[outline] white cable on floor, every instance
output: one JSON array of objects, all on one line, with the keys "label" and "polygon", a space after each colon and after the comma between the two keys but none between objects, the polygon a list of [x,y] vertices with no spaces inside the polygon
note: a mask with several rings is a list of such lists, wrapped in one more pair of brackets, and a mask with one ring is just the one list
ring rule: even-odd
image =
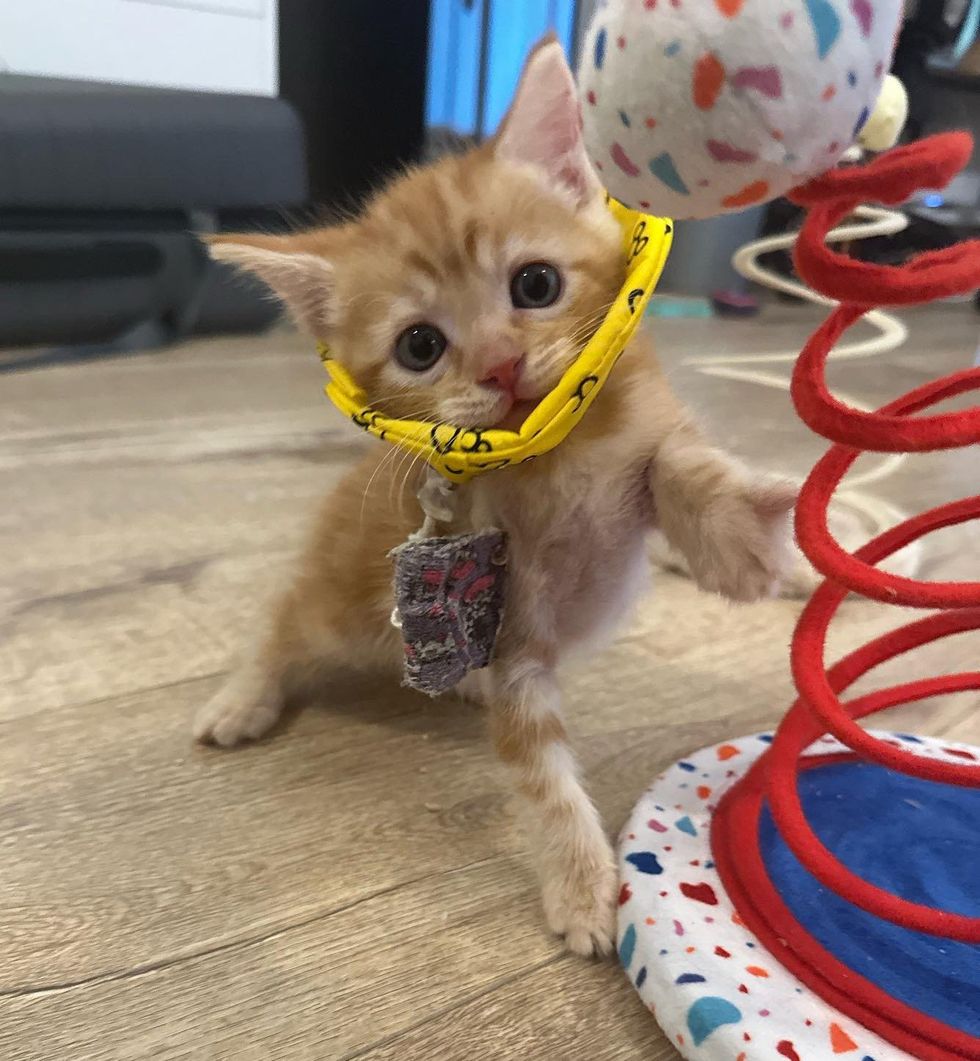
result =
[{"label": "white cable on floor", "polygon": [[[785,352],[750,355],[723,355],[687,358],[680,363],[696,369],[700,374],[739,381],[786,392],[790,390],[790,377],[746,366],[793,364],[799,355],[799,349]],[[875,536],[905,518],[907,513],[883,499],[859,492],[855,488],[883,480],[895,472],[906,460],[906,454],[885,455],[872,469],[846,479],[847,490],[838,491],[834,501],[861,514],[872,523]],[[733,257],[733,266],[740,275],[765,287],[801,298],[814,304],[832,306],[837,304],[798,282],[780,275],[760,265],[758,259],[764,254],[792,248],[796,241],[796,233],[758,239],[740,248]],[[901,346],[908,337],[908,329],[902,321],[879,310],[871,310],[862,318],[879,332],[870,339],[856,340],[837,345],[830,359],[836,362],[886,354]],[[828,235],[828,241],[835,243],[895,234],[907,228],[908,219],[899,212],[871,206],[860,206],[854,212],[860,221],[840,226]],[[910,577],[918,569],[921,549],[918,542],[898,555],[899,561],[890,567]],[[871,411],[869,407],[851,395],[837,392],[841,400],[863,411]]]}]

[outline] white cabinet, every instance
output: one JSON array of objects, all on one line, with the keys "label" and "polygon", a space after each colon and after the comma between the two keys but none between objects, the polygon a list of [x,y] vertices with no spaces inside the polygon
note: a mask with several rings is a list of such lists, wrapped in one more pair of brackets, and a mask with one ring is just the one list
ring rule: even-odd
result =
[{"label": "white cabinet", "polygon": [[13,73],[141,85],[275,96],[278,89],[277,30],[277,0],[0,0],[0,69]]}]

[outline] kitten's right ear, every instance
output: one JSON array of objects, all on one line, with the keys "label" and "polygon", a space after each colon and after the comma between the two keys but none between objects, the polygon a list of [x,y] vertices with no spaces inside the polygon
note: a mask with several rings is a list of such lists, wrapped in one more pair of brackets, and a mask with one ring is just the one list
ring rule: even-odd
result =
[{"label": "kitten's right ear", "polygon": [[327,259],[310,248],[300,235],[273,236],[256,234],[201,236],[212,258],[232,265],[258,277],[286,304],[298,322],[316,336],[321,336],[331,326],[334,279],[334,270]]}]

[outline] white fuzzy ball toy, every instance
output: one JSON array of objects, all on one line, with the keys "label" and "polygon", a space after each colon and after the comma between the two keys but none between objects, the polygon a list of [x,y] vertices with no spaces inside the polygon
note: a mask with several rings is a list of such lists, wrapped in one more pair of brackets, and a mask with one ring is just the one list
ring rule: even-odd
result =
[{"label": "white fuzzy ball toy", "polygon": [[903,8],[902,0],[607,0],[599,6],[586,39],[579,73],[586,144],[609,192],[627,206],[677,218],[706,218],[768,201],[834,166],[857,138],[875,108],[891,58]]}]

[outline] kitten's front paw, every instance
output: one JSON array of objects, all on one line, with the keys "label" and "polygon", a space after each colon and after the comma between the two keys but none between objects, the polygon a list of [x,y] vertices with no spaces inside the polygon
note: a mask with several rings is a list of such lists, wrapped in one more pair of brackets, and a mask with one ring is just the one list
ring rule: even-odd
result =
[{"label": "kitten's front paw", "polygon": [[777,594],[782,581],[791,574],[798,555],[793,543],[791,516],[797,497],[797,487],[785,480],[767,477],[734,481],[731,489],[714,498],[701,515],[700,545],[689,559],[693,575],[701,587],[739,602],[750,602]]},{"label": "kitten's front paw", "polygon": [[242,683],[234,679],[225,686],[198,712],[193,725],[193,735],[197,741],[229,747],[263,736],[275,723],[279,717],[282,705],[278,697],[264,690],[259,693],[245,689]]},{"label": "kitten's front paw", "polygon": [[591,867],[572,867],[564,873],[543,881],[543,900],[546,919],[551,930],[564,937],[567,948],[574,953],[585,957],[606,956],[612,951],[615,934],[617,877],[611,858]]}]

